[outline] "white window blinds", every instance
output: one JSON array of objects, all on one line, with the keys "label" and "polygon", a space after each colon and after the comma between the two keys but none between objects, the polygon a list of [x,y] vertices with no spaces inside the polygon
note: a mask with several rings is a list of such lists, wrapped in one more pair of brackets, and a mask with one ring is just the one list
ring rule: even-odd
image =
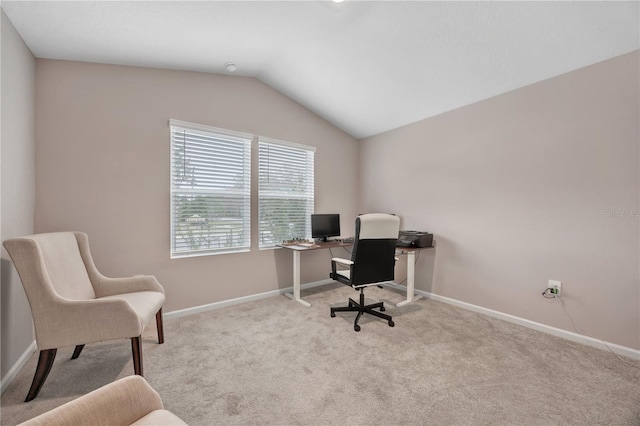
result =
[{"label": "white window blinds", "polygon": [[285,240],[311,237],[310,216],[314,210],[314,160],[315,148],[261,137],[259,143],[259,248],[271,247]]},{"label": "white window blinds", "polygon": [[250,174],[251,136],[203,126],[171,120],[171,257],[180,257],[193,255],[235,251],[246,251],[250,249]]}]

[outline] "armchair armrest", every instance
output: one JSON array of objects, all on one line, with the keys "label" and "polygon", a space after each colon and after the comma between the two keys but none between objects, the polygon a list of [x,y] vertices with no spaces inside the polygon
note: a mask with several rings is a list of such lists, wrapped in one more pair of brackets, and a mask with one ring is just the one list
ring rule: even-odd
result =
[{"label": "armchair armrest", "polygon": [[164,289],[153,275],[137,275],[132,277],[114,278],[110,278],[98,273],[90,277],[97,297],[104,297],[127,293],[146,291],[156,291],[164,294]]},{"label": "armchair armrest", "polygon": [[97,297],[103,297],[126,293],[145,291],[156,291],[164,294],[164,290],[155,277],[151,275],[139,275],[131,277],[117,278],[110,278],[103,275],[97,270],[89,249],[88,237],[85,233],[79,232],[75,232],[76,237],[82,258],[91,282]]},{"label": "armchair armrest", "polygon": [[88,424],[104,426],[111,425],[130,425],[154,410],[163,410],[163,404],[158,393],[141,376],[129,376],[104,386],[23,423],[19,426],[57,426],[77,424]]},{"label": "armchair armrest", "polygon": [[56,296],[47,315],[41,315],[34,318],[37,345],[41,349],[56,348],[123,338],[129,338],[141,335],[143,328],[143,322],[135,311],[127,301],[122,299],[104,299],[72,300]]},{"label": "armchair armrest", "polygon": [[335,262],[348,266],[353,265],[354,263],[353,261],[341,258],[334,257],[334,258],[330,259],[333,261],[331,262]]}]

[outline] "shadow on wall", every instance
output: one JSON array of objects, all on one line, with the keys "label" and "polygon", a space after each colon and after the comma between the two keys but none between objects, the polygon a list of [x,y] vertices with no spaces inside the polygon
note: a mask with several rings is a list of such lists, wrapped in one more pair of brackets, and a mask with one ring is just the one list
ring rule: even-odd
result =
[{"label": "shadow on wall", "polygon": [[[15,324],[15,321],[20,319],[21,316],[16,316],[15,312],[16,306],[23,306],[14,302],[20,299],[26,299],[19,276],[12,263],[7,257],[0,260],[0,289],[0,311],[1,315],[0,326],[0,334],[2,337],[0,348],[1,369],[3,377],[12,366],[12,361],[15,361],[15,349],[11,343],[8,336],[12,336],[14,329],[20,324]],[[24,305],[29,306],[25,301]],[[30,311],[26,315],[30,316]]]},{"label": "shadow on wall", "polygon": [[435,265],[435,261],[437,253],[436,243],[434,239],[434,247],[422,250],[416,257],[415,274],[415,284],[416,288],[427,292],[432,293]]},{"label": "shadow on wall", "polygon": [[279,290],[280,289],[291,287],[293,283],[293,275],[292,271],[293,265],[293,256],[291,250],[287,249],[273,249],[273,254],[275,262],[278,285]]},{"label": "shadow on wall", "polygon": [[[414,280],[416,289],[431,293],[433,288],[434,273],[437,250],[435,246],[437,244],[434,239],[434,248],[426,248],[417,252],[415,256],[415,275]],[[408,256],[404,255],[399,256],[400,261],[397,264],[395,274],[395,282],[399,284],[406,285]]]}]

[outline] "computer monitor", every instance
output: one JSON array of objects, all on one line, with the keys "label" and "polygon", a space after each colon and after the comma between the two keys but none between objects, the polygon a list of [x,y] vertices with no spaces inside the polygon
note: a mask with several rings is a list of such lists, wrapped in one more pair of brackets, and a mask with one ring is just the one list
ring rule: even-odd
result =
[{"label": "computer monitor", "polygon": [[327,241],[327,237],[340,236],[340,218],[339,214],[311,214],[311,223],[312,237],[315,239],[321,239],[325,242]]}]

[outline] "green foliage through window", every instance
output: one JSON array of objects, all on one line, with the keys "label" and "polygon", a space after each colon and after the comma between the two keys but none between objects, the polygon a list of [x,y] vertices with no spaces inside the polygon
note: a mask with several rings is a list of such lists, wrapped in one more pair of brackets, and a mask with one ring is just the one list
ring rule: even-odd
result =
[{"label": "green foliage through window", "polygon": [[250,158],[251,136],[235,134],[218,129],[172,121],[171,130],[171,211],[172,215],[171,228],[172,257],[177,257],[196,254],[248,250],[250,246]]},{"label": "green foliage through window", "polygon": [[288,240],[299,238],[310,238],[311,234],[310,225],[310,216],[314,210],[314,156],[315,148],[284,142],[260,138],[259,143],[259,244],[260,248],[270,247]]}]

